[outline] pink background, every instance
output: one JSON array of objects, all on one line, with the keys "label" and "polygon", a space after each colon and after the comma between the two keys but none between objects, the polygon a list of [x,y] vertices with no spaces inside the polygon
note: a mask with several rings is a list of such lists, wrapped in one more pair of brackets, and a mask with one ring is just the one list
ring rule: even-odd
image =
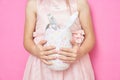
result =
[{"label": "pink background", "polygon": [[[93,66],[93,67],[95,71],[96,80],[120,80],[120,36],[119,38],[120,30],[120,0],[89,0],[90,5],[93,18],[94,27],[96,38],[96,43],[95,48],[91,52],[90,54]],[[0,80],[22,80],[24,70],[27,59],[29,54],[27,53],[23,47],[23,28],[24,28],[25,8],[26,0],[0,0]]]}]

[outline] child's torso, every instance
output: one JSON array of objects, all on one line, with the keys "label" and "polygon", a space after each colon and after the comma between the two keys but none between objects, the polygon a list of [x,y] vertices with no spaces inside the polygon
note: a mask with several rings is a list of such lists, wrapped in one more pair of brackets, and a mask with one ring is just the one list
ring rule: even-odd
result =
[{"label": "child's torso", "polygon": [[[37,19],[35,31],[36,32],[40,34],[43,34],[45,31],[46,26],[49,24],[48,14],[49,14],[53,15],[56,20],[57,24],[61,27],[64,27],[65,24],[69,19],[72,14],[73,13],[77,11],[77,1],[75,0],[69,0],[71,1],[70,4],[70,9],[67,5],[65,0],[44,0],[40,1],[42,0],[37,0]],[[79,22],[79,18],[78,17],[75,23],[71,28],[72,31],[75,31],[81,29],[81,26]],[[71,8],[71,13],[70,11]]]}]

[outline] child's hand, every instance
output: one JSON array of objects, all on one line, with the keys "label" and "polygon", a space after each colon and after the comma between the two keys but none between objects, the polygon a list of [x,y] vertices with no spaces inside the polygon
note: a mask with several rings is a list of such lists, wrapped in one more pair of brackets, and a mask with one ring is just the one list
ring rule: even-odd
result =
[{"label": "child's hand", "polygon": [[37,56],[37,57],[41,59],[41,62],[42,60],[45,64],[49,65],[53,64],[48,61],[50,60],[56,59],[56,57],[50,56],[49,55],[57,53],[55,49],[55,46],[44,46],[44,44],[48,41],[44,40],[41,40],[37,46],[38,50],[37,53],[38,51]]},{"label": "child's hand", "polygon": [[73,46],[72,48],[61,48],[59,52],[58,52],[61,56],[58,58],[64,61],[62,62],[68,63],[72,63],[79,59],[81,56],[79,49],[80,46],[73,40],[71,42]]}]

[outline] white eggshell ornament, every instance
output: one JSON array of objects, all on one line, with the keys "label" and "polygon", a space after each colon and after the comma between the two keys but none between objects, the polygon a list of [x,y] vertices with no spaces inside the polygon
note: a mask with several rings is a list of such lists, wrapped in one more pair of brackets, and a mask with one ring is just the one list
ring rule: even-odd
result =
[{"label": "white eggshell ornament", "polygon": [[[45,40],[47,40],[47,44],[46,42],[45,46],[51,45],[54,45],[58,51],[61,47],[64,47],[71,48],[72,46],[70,42],[70,41],[72,38],[72,34],[70,30],[70,28],[75,21],[78,16],[78,12],[75,12],[70,18],[64,27],[65,28],[60,28],[57,24],[54,17],[51,15],[48,16],[50,24],[48,24],[48,26],[46,28],[45,36]],[[48,69],[49,67],[50,69],[58,71],[65,70],[68,68],[69,68],[70,64],[65,63],[61,60],[58,58],[59,59],[51,60],[49,61],[53,63],[52,65],[48,65]],[[50,55],[50,56],[54,56],[58,57],[61,56],[57,53],[55,54]]]}]

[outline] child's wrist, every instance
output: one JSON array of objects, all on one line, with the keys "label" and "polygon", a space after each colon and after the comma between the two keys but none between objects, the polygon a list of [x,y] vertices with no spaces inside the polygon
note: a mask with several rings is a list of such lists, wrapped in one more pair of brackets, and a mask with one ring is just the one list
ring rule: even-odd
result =
[{"label": "child's wrist", "polygon": [[38,54],[38,48],[40,48],[36,45],[35,44],[32,48],[32,54],[37,57],[38,57],[39,52]]},{"label": "child's wrist", "polygon": [[79,53],[81,57],[85,55],[85,53],[84,48],[80,46],[78,51],[78,55]]}]

